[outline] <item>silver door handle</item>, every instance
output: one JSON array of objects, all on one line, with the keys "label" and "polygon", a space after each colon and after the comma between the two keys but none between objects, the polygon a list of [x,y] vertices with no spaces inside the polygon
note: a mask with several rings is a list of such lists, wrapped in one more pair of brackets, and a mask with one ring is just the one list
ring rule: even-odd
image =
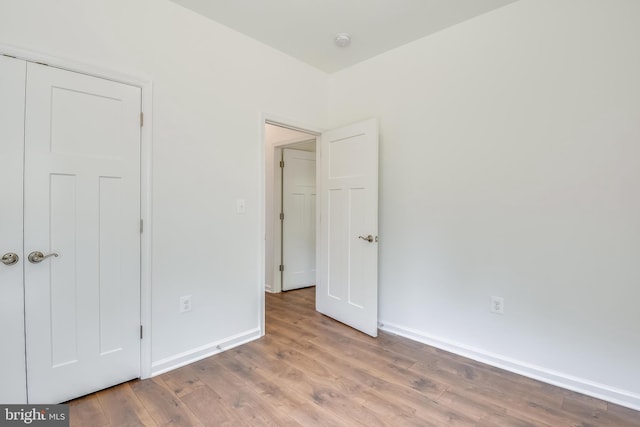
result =
[{"label": "silver door handle", "polygon": [[[367,235],[369,236],[358,236],[359,239],[362,239],[367,241],[371,243],[372,242],[374,242],[374,238],[372,235]],[[377,239],[377,238],[375,239],[376,241]]]},{"label": "silver door handle", "polygon": [[3,264],[8,265],[12,265],[18,262],[19,258],[18,254],[12,253],[5,253],[0,260]]},{"label": "silver door handle", "polygon": [[58,253],[52,253],[45,255],[42,252],[36,251],[32,252],[28,255],[28,260],[32,263],[38,263],[49,257],[58,257]]}]

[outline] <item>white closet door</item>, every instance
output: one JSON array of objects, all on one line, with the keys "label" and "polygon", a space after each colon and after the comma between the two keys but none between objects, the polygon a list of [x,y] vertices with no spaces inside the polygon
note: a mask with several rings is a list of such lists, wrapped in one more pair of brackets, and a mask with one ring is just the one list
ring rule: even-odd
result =
[{"label": "white closet door", "polygon": [[[5,404],[26,403],[25,350],[24,344],[23,279],[23,249],[23,161],[24,103],[26,62],[8,57],[0,56],[0,256],[5,262],[0,263],[0,342],[2,346],[0,353],[0,402]],[[13,253],[19,257],[18,262],[12,263]]]},{"label": "white closet door", "polygon": [[284,219],[283,224],[283,261],[284,267],[282,289],[286,291],[315,285],[316,279],[315,257],[316,229],[316,187],[315,183],[316,167],[316,160],[315,153],[292,149],[284,149],[283,190]]},{"label": "white closet door", "polygon": [[50,403],[63,401],[140,376],[140,233],[140,116],[141,92],[139,88],[41,65],[28,63],[27,70],[25,144],[25,232],[24,237],[25,255],[38,251],[45,255],[56,254],[36,263],[25,261],[26,323],[28,395],[29,403]]}]

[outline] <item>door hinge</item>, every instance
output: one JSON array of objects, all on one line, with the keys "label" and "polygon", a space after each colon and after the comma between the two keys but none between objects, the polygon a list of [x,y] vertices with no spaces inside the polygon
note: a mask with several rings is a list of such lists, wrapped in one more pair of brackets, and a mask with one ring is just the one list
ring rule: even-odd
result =
[{"label": "door hinge", "polygon": [[283,215],[285,214],[281,212],[279,218],[281,219],[279,220],[284,220],[285,216]]},{"label": "door hinge", "polygon": [[284,270],[284,265],[281,264],[279,267],[279,271],[283,272]]},{"label": "door hinge", "polygon": [[140,339],[143,339],[143,327],[144,326],[140,325]]},{"label": "door hinge", "polygon": [[140,232],[142,235],[144,228],[144,226],[143,219],[140,219]]},{"label": "door hinge", "polygon": [[280,163],[280,167],[283,168],[284,168],[285,163],[284,160],[281,160]]},{"label": "door hinge", "polygon": [[142,112],[140,112],[140,127],[143,127],[144,125],[144,113]]}]

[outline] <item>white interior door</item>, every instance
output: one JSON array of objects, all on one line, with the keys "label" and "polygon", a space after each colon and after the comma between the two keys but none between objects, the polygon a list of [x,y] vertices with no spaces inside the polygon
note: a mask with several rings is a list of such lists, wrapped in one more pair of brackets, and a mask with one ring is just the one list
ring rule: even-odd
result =
[{"label": "white interior door", "polygon": [[141,92],[139,88],[29,62],[27,69],[25,140],[24,245],[25,255],[39,251],[45,255],[56,254],[38,262],[25,262],[26,325],[28,396],[29,403],[60,402],[137,377],[140,373],[140,124]]},{"label": "white interior door", "polygon": [[318,153],[320,157],[319,187],[321,212],[320,219],[318,266],[318,282],[316,290],[316,307],[318,311],[372,336],[377,336],[378,322],[377,242],[378,222],[378,122],[374,118],[322,134]]},{"label": "white interior door", "polygon": [[315,256],[316,188],[316,176],[315,153],[292,149],[283,149],[284,166],[283,171],[283,211],[284,215],[283,226],[283,263],[284,267],[282,287],[284,291],[306,287],[314,285],[316,280]]},{"label": "white interior door", "polygon": [[23,242],[23,162],[24,102],[26,62],[16,59],[0,56],[0,260],[0,340],[2,347],[0,353],[0,402],[7,404],[26,403],[25,345],[24,341]]}]

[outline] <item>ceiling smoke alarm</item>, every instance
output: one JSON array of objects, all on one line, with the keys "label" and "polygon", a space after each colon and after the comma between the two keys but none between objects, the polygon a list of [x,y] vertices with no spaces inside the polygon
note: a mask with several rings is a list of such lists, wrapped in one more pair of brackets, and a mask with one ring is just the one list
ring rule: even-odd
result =
[{"label": "ceiling smoke alarm", "polygon": [[337,46],[342,47],[342,48],[346,47],[350,44],[351,40],[351,35],[348,33],[339,33],[335,36],[334,40]]}]

